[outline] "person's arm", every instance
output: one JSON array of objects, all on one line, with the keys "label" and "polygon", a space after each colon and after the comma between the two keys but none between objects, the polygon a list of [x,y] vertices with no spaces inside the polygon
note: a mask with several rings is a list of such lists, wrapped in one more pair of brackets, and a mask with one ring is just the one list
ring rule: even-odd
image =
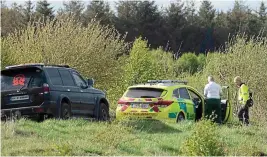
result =
[{"label": "person's arm", "polygon": [[221,98],[223,95],[222,88],[219,84],[219,92]]},{"label": "person's arm", "polygon": [[204,97],[207,98],[207,86],[208,88],[207,84],[204,89]]}]

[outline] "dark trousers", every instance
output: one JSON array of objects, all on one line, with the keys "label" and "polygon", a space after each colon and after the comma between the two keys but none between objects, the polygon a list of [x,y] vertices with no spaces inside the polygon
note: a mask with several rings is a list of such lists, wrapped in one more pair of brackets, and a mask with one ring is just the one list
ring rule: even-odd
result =
[{"label": "dark trousers", "polygon": [[245,106],[243,106],[240,110],[239,108],[238,115],[239,121],[245,124],[249,124],[249,108]]},{"label": "dark trousers", "polygon": [[222,116],[221,103],[220,99],[206,99],[205,108],[205,117],[209,119],[212,119],[212,121],[215,121],[220,124],[222,123]]}]

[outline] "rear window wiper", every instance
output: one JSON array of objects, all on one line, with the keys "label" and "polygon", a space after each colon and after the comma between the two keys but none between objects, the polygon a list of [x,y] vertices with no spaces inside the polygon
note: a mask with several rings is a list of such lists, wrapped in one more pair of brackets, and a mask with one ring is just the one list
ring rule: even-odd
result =
[{"label": "rear window wiper", "polygon": [[150,96],[142,96],[139,98],[154,98],[156,97]]},{"label": "rear window wiper", "polygon": [[31,83],[31,81],[33,77],[31,76],[27,84],[25,84],[18,90],[20,91],[25,87],[27,86],[28,88],[30,81]]}]

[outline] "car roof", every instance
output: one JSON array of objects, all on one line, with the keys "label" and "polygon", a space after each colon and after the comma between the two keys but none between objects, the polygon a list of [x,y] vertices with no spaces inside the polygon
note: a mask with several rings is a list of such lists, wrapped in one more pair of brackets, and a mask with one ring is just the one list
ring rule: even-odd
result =
[{"label": "car roof", "polygon": [[73,69],[71,68],[67,65],[62,65],[52,64],[36,63],[30,63],[26,64],[22,64],[9,66],[5,67],[6,68],[2,70],[2,71],[6,70],[4,71],[12,69],[17,69],[31,67],[43,68],[47,67],[60,68],[64,68]]},{"label": "car roof", "polygon": [[172,89],[184,87],[190,87],[190,86],[183,84],[166,83],[159,83],[153,84],[145,83],[147,84],[142,84],[134,85],[127,88],[143,88],[141,87],[148,88],[156,88],[168,90],[166,89]]}]

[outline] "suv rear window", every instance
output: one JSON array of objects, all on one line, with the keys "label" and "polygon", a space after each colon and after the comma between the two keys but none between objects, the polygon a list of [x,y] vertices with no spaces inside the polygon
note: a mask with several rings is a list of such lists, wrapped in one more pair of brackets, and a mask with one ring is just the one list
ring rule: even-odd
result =
[{"label": "suv rear window", "polygon": [[30,67],[32,68],[16,69],[5,70],[1,72],[1,90],[17,90],[23,88],[27,88],[27,86],[30,88],[38,87],[42,87],[43,83],[42,74],[42,70],[38,68],[34,67]]},{"label": "suv rear window", "polygon": [[156,98],[161,96],[164,90],[163,89],[153,88],[130,88],[127,92],[125,96],[127,97],[136,98]]},{"label": "suv rear window", "polygon": [[47,68],[46,70],[48,74],[52,84],[55,85],[63,85],[61,77],[59,73],[58,69],[54,68]]}]

